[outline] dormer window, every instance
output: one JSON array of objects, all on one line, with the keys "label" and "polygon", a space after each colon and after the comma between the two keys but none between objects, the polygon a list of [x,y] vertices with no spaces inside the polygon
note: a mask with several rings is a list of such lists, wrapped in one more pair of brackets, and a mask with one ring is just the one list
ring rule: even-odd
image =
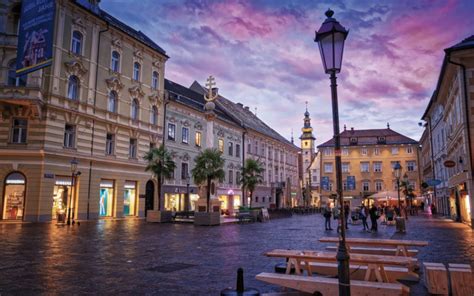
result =
[{"label": "dormer window", "polygon": [[377,139],[377,143],[380,144],[386,144],[386,140],[385,136],[379,136]]},{"label": "dormer window", "polygon": [[350,140],[350,145],[357,145],[358,141],[359,140],[355,137],[351,137]]}]

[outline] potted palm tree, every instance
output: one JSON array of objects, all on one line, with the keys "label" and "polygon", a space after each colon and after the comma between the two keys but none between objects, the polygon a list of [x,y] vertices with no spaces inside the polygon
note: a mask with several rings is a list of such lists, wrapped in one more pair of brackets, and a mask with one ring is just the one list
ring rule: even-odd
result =
[{"label": "potted palm tree", "polygon": [[[245,164],[241,169],[241,174],[240,180],[238,180],[239,184],[243,186],[244,195],[247,190],[250,194],[250,202],[249,207],[252,207],[253,194],[256,188],[259,184],[263,183],[263,177],[264,169],[262,165],[259,160],[252,159],[248,158],[250,159],[246,159]],[[257,216],[260,210],[259,210],[251,214]]]},{"label": "potted palm tree", "polygon": [[158,211],[148,211],[147,216],[147,222],[170,222],[172,219],[172,215],[171,211],[162,210],[161,197],[162,187],[164,180],[172,177],[175,169],[176,165],[171,155],[162,144],[159,148],[154,148],[145,154],[144,158],[148,163],[145,169],[146,172],[151,172],[154,178],[156,179],[158,187]]},{"label": "potted palm tree", "polygon": [[205,186],[206,192],[206,208],[205,212],[199,210],[195,212],[195,225],[216,225],[220,224],[220,206],[218,211],[211,211],[211,185],[214,180],[221,182],[224,180],[225,174],[223,167],[225,162],[220,151],[214,148],[209,148],[204,150],[194,159],[195,165],[191,172],[195,183],[201,186]]}]

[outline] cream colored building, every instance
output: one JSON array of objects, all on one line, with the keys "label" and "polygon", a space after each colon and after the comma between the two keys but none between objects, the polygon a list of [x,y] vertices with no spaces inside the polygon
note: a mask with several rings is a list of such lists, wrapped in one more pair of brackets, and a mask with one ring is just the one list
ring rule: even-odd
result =
[{"label": "cream colored building", "polygon": [[[397,184],[393,169],[394,165],[398,162],[402,167],[401,176],[407,174],[409,183],[418,197],[420,190],[420,180],[418,168],[418,159],[417,154],[418,142],[394,131],[389,126],[385,129],[357,130],[352,128],[341,133],[342,174],[343,182],[343,194],[345,199],[351,202],[352,207],[360,205],[365,198],[377,192],[389,191],[397,192]],[[329,203],[336,193],[334,143],[332,139],[318,146],[321,157],[321,198],[323,204]],[[396,204],[397,195],[393,194],[387,202]],[[355,178],[355,188],[348,181],[348,176]]]},{"label": "cream colored building", "polygon": [[[157,207],[157,201],[153,182],[149,173],[144,172],[143,156],[151,147],[159,145],[162,140],[164,72],[167,56],[164,50],[140,32],[122,23],[98,7],[97,1],[90,1],[90,7],[86,8],[73,1],[56,1],[53,65],[27,75],[26,82],[15,78],[14,73],[20,1],[10,1],[1,5],[0,16],[1,35],[0,42],[0,201],[1,208],[0,219],[8,219],[30,221],[51,221],[70,208],[74,219],[93,219],[109,217],[143,216],[147,200],[149,210]],[[70,161],[77,158],[79,175],[72,178]]]}]

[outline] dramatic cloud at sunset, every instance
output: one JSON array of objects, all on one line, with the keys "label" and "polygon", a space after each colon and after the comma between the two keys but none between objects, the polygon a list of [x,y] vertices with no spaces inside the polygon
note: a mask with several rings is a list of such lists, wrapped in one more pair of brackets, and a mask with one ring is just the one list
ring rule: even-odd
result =
[{"label": "dramatic cloud at sunset", "polygon": [[474,1],[439,0],[427,1],[402,0],[386,1],[252,1],[248,0],[216,1],[197,0],[137,1],[103,0],[101,7],[128,24],[145,33],[167,51],[170,58],[166,65],[166,78],[188,86],[195,80],[203,83],[208,75],[214,75],[222,95],[236,102],[241,102],[257,112],[258,116],[288,139],[293,128],[295,137],[299,138],[305,104],[307,100],[318,144],[332,137],[332,120],[330,98],[329,79],[323,70],[317,45],[314,41],[314,33],[325,19],[324,13],[329,7],[335,11],[334,17],[350,31],[346,44],[342,70],[338,77],[338,89],[340,101],[340,123],[357,129],[370,128],[384,128],[389,121],[392,128],[418,140],[421,133],[418,123],[436,84],[444,54],[443,50],[474,34]]}]

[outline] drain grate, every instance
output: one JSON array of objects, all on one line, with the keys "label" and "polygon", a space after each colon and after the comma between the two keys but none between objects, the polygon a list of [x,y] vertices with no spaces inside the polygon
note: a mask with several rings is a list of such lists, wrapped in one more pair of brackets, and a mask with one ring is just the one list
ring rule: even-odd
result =
[{"label": "drain grate", "polygon": [[154,266],[144,269],[148,271],[153,271],[163,273],[169,273],[185,269],[190,268],[195,266],[197,265],[182,263],[171,263],[169,264]]}]

